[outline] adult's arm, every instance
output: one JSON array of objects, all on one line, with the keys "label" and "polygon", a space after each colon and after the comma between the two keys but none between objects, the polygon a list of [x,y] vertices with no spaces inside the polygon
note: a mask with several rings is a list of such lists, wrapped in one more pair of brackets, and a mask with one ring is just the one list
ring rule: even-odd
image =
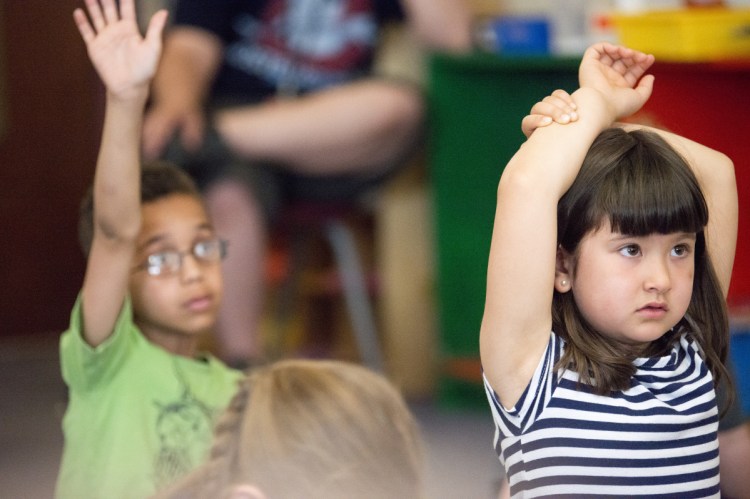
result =
[{"label": "adult's arm", "polygon": [[198,27],[179,25],[168,30],[164,43],[164,52],[152,87],[153,101],[145,119],[143,130],[143,151],[146,159],[153,159],[161,155],[167,143],[175,133],[179,133],[184,146],[189,150],[198,148],[202,140],[205,124],[204,105],[223,56],[223,46],[221,40],[214,34]]}]

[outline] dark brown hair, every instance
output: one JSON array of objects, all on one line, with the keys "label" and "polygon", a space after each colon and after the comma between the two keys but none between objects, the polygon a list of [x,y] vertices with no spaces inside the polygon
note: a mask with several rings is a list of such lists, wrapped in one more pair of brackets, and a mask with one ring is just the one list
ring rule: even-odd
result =
[{"label": "dark brown hair", "polygon": [[[158,161],[144,164],[141,169],[141,203],[144,204],[158,200],[173,194],[186,194],[202,200],[200,193],[195,183],[187,173],[178,167],[170,163]],[[79,241],[85,255],[88,256],[93,238],[93,184],[82,199],[79,210],[78,233]]]},{"label": "dark brown hair", "polygon": [[601,133],[592,145],[585,158],[578,176],[558,204],[558,245],[577,259],[579,244],[585,235],[600,228],[608,221],[613,231],[636,236],[688,232],[696,234],[695,267],[692,295],[686,314],[674,328],[652,343],[646,351],[636,351],[598,332],[582,316],[575,302],[573,293],[554,293],[552,306],[553,328],[568,344],[558,366],[575,369],[582,383],[595,385],[593,390],[603,395],[615,390],[626,390],[635,371],[633,360],[638,356],[664,354],[684,332],[691,335],[702,349],[716,385],[727,373],[723,363],[727,353],[729,329],[725,299],[706,248],[704,229],[708,221],[708,207],[697,180],[684,158],[656,133],[640,130],[628,132],[619,128],[612,128]]}]

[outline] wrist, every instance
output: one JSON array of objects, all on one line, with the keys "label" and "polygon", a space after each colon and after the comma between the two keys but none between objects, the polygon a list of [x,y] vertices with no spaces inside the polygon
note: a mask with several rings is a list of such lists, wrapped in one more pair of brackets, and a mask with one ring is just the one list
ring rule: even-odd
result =
[{"label": "wrist", "polygon": [[109,91],[106,93],[107,105],[112,107],[145,108],[149,93],[147,88],[139,90],[133,89],[125,91]]},{"label": "wrist", "polygon": [[577,107],[579,119],[584,118],[597,124],[602,129],[610,127],[618,117],[617,111],[608,98],[603,93],[596,89],[591,87],[581,87],[571,95]]}]

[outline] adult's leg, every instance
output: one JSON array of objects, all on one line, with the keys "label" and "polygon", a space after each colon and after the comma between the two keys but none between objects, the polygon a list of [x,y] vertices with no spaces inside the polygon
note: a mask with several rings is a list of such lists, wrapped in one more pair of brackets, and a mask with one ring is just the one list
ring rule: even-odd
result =
[{"label": "adult's leg", "polygon": [[361,172],[371,173],[388,168],[414,147],[422,132],[424,105],[420,91],[412,85],[383,80],[370,79],[336,87],[291,99],[277,99],[263,104],[223,110],[215,114],[215,125],[224,142],[237,154],[247,159],[267,161],[288,166],[294,173],[318,175]]},{"label": "adult's leg", "polygon": [[[351,173],[375,174],[389,169],[416,145],[421,136],[424,107],[421,95],[417,89],[408,85],[376,80],[366,80],[299,97],[222,110],[215,113],[214,124],[224,143],[237,155],[252,162],[269,162],[286,167],[292,172],[305,175],[331,175]],[[251,193],[242,183],[225,179],[214,183],[206,193],[207,202],[218,231],[230,240],[229,254],[225,263],[225,295],[217,332],[222,357],[230,361],[258,357],[261,353],[257,335],[264,293],[263,271],[266,237],[261,208]]]},{"label": "adult's leg", "polygon": [[218,234],[230,241],[227,257],[223,265],[224,283],[224,296],[216,331],[220,357],[229,363],[237,366],[262,357],[263,353],[259,333],[259,326],[264,296],[264,261],[266,245],[266,229],[262,208],[244,181],[231,177],[224,177],[210,185],[204,194],[207,205]]}]

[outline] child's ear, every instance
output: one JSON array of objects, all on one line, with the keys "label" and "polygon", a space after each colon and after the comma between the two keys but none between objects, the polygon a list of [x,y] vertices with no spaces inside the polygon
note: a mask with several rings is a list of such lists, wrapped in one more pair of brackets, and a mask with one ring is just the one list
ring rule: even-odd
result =
[{"label": "child's ear", "polygon": [[245,484],[232,487],[229,494],[228,499],[267,499],[266,495],[260,490],[257,486],[249,484]]},{"label": "child's ear", "polygon": [[560,246],[559,245],[556,254],[555,278],[554,287],[560,293],[565,293],[571,290],[572,284],[573,255],[572,255]]}]

